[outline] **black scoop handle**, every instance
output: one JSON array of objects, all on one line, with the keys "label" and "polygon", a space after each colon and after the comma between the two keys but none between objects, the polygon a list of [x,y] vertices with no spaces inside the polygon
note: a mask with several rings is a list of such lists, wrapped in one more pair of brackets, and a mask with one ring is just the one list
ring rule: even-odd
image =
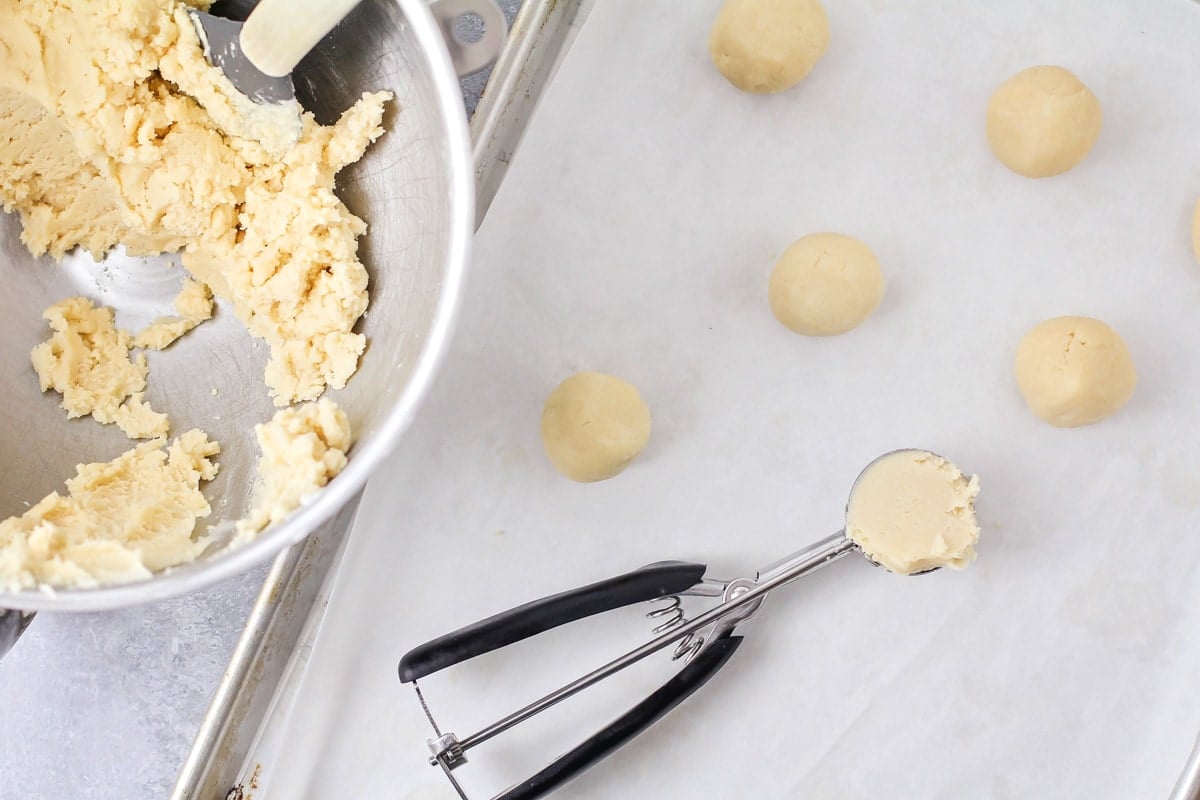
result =
[{"label": "black scoop handle", "polygon": [[667,561],[655,563],[627,573],[579,588],[536,600],[490,617],[430,641],[411,650],[399,661],[399,680],[408,683],[472,658],[533,636],[560,625],[613,609],[682,592],[700,582],[707,568],[703,564]]},{"label": "black scoop handle", "polygon": [[630,741],[705,684],[731,657],[742,641],[742,637],[726,635],[709,644],[686,666],[665,684],[636,706],[603,729],[525,781],[496,796],[493,800],[535,800],[559,788]]}]

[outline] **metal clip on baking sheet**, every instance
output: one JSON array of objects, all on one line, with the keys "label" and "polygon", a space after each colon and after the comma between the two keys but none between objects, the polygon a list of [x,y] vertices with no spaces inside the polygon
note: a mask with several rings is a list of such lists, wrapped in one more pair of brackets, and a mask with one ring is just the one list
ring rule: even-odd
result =
[{"label": "metal clip on baking sheet", "polygon": [[[734,627],[757,611],[765,593],[814,570],[855,549],[854,545],[840,532],[760,572],[755,579],[716,580],[705,577],[706,565],[674,561],[659,562],[619,576],[528,603],[438,638],[409,651],[398,664],[401,682],[412,683],[436,736],[429,741],[432,764],[440,766],[462,799],[468,797],[453,775],[453,770],[466,762],[466,751],[648,656],[675,643],[674,659],[686,659],[686,665],[669,681],[617,719],[531,777],[496,796],[493,800],[529,800],[548,794],[624,745],[705,684],[733,655],[743,638],[733,635]],[[421,693],[416,681],[438,671],[569,622],[636,603],[664,599],[668,601],[649,612],[648,617],[659,622],[650,641],[477,732],[463,738],[440,730]],[[723,598],[721,603],[689,621],[683,616],[679,595]]]}]

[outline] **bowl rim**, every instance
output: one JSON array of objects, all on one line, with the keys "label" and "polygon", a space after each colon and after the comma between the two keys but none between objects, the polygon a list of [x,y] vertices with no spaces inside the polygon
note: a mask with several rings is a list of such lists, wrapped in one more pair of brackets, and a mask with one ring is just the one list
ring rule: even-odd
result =
[{"label": "bowl rim", "polygon": [[461,91],[441,32],[428,6],[421,0],[391,0],[401,8],[430,69],[435,91],[437,112],[447,136],[450,170],[449,246],[443,267],[441,289],[429,334],[415,360],[414,370],[398,401],[386,412],[378,432],[368,441],[357,442],[345,468],[330,483],[283,521],[248,543],[220,552],[208,560],[162,571],[145,580],[86,588],[39,587],[20,591],[0,591],[0,608],[64,611],[92,611],[118,608],[162,600],[198,590],[243,572],[307,537],[346,505],[365,485],[368,477],[395,446],[427,394],[449,346],[458,315],[471,244],[474,209],[473,160],[466,118],[461,105]]}]

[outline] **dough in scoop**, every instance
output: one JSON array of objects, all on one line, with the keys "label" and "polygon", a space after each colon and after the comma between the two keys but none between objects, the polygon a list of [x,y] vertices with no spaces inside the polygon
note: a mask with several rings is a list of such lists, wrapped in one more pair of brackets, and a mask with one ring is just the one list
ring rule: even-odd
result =
[{"label": "dough in scoop", "polygon": [[1027,333],[1018,346],[1015,364],[1016,379],[1021,393],[1031,411],[1046,422],[1059,427],[1074,427],[1090,424],[1106,418],[1124,406],[1133,394],[1136,382],[1136,374],[1132,358],[1125,344],[1115,330],[1099,320],[1085,317],[1066,316],[1048,320],[1037,325]]},{"label": "dough in scoop", "polygon": [[634,386],[614,376],[595,372],[581,372],[567,378],[555,388],[546,401],[541,420],[541,432],[544,448],[551,462],[563,474],[574,481],[591,482],[615,477],[643,450],[650,436],[651,423],[649,410]]},{"label": "dough in scoop", "polygon": [[879,305],[884,289],[883,274],[875,255],[866,244],[849,236],[833,233],[817,233],[805,236],[793,243],[780,257],[770,277],[768,295],[772,312],[781,323],[794,332],[812,336],[825,336],[845,333],[860,324]]},{"label": "dough in scoop", "polygon": [[906,575],[944,566],[961,569],[973,561],[980,530],[975,517],[974,502],[979,490],[978,476],[967,477],[952,463],[940,456],[921,450],[899,450],[881,457],[867,467],[855,483],[847,506],[846,535],[872,560],[893,572]]},{"label": "dough in scoop", "polygon": [[1097,140],[1102,124],[1102,113],[1098,99],[1072,72],[1060,66],[1035,66],[1020,72],[1003,83],[992,96],[987,107],[986,122],[988,141],[997,158],[1008,168],[1021,175],[1034,178],[1053,176],[1067,171],[1082,161]]},{"label": "dough in scoop", "polygon": [[773,93],[792,87],[806,76],[825,52],[831,37],[827,17],[820,0],[726,0],[719,12],[711,30],[709,44],[712,60],[724,77],[737,88],[752,93]]}]

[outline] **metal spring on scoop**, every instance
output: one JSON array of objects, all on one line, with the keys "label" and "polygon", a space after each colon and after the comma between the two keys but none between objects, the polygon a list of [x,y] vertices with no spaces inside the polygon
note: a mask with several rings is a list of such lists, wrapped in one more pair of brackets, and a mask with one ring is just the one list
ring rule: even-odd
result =
[{"label": "metal spring on scoop", "polygon": [[[665,602],[665,604],[653,609],[646,613],[646,617],[655,620],[663,619],[652,630],[652,635],[658,635],[683,625],[688,621],[682,608],[682,599],[677,595],[669,595],[649,602]],[[686,659],[690,660],[702,647],[705,641],[704,637],[690,632],[678,642],[672,654],[672,660]]]}]

